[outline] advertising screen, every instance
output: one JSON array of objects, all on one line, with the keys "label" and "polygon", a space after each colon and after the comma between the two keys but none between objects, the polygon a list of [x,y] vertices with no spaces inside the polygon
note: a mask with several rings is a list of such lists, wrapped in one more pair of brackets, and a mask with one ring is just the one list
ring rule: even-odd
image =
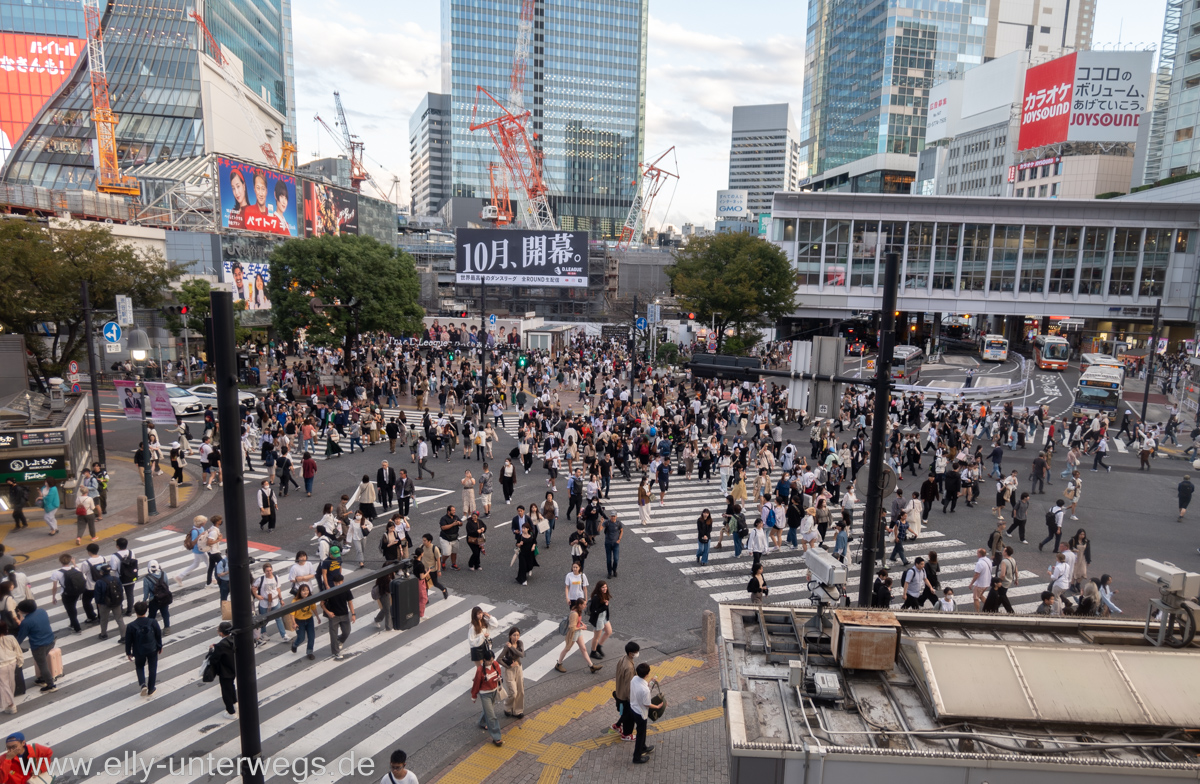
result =
[{"label": "advertising screen", "polygon": [[748,190],[718,190],[716,212],[718,218],[735,218],[746,217],[748,213]]},{"label": "advertising screen", "polygon": [[456,283],[483,283],[487,284],[550,287],[587,288],[588,283],[588,233],[530,230],[458,229],[456,233]]},{"label": "advertising screen", "polygon": [[1136,142],[1141,113],[1147,112],[1152,51],[1083,51],[1065,56],[1029,69],[1026,73],[1022,102],[1018,150],[1026,150],[1063,142]]},{"label": "advertising screen", "polygon": [[296,179],[293,175],[281,173],[252,164],[217,156],[221,210],[221,227],[298,238],[296,200]]},{"label": "advertising screen", "polygon": [[305,197],[304,218],[305,237],[334,236],[342,234],[358,234],[358,193],[326,185],[305,181],[303,187]]},{"label": "advertising screen", "polygon": [[63,82],[86,47],[82,39],[0,32],[0,166],[13,146],[47,100]]},{"label": "advertising screen", "polygon": [[234,302],[245,301],[247,310],[268,310],[272,307],[265,288],[270,278],[269,254],[282,242],[274,238],[245,235],[221,237],[222,256],[220,274],[221,282],[232,284]]}]

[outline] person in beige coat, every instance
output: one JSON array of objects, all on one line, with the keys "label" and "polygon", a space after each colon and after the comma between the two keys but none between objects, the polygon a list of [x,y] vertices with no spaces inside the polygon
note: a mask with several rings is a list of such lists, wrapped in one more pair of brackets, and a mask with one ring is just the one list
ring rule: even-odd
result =
[{"label": "person in beige coat", "polygon": [[15,637],[6,630],[0,632],[0,709],[5,714],[17,714],[15,698],[15,679],[17,669],[23,667],[23,652]]}]

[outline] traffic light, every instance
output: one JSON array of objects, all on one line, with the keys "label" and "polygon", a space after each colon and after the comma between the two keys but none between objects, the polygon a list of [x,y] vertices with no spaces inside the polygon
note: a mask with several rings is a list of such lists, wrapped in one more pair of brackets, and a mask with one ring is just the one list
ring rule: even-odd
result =
[{"label": "traffic light", "polygon": [[162,306],[161,311],[164,316],[185,316],[188,312],[188,306],[184,305],[170,305],[166,306]]},{"label": "traffic light", "polygon": [[518,355],[517,363],[517,367],[521,369],[527,367],[528,363],[528,358],[525,354]]},{"label": "traffic light", "polygon": [[689,321],[695,321],[696,316],[694,312],[690,312],[686,314]]},{"label": "traffic light", "polygon": [[465,311],[461,311],[460,318],[466,319],[468,316],[468,312],[464,310]]},{"label": "traffic light", "polygon": [[448,349],[447,355],[449,363],[455,361],[455,353],[453,349]]}]

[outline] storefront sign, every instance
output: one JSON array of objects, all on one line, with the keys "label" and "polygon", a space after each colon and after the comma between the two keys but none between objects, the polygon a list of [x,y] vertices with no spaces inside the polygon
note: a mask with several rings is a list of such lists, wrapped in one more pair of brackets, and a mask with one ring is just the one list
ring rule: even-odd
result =
[{"label": "storefront sign", "polygon": [[59,455],[49,457],[0,458],[0,482],[12,479],[17,482],[25,482],[38,481],[45,479],[63,479],[67,478],[65,459]]},{"label": "storefront sign", "polygon": [[18,432],[0,433],[0,449],[10,449],[22,447],[57,446],[66,445],[66,434],[62,431],[47,431],[45,432]]}]

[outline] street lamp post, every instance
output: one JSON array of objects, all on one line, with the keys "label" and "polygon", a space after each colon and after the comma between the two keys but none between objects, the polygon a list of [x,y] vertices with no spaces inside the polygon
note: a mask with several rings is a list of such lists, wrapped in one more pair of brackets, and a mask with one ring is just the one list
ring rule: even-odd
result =
[{"label": "street lamp post", "polygon": [[[150,455],[149,434],[147,416],[149,412],[143,377],[139,377],[142,395],[141,399],[142,415],[141,421],[142,433],[142,450],[144,462],[143,470],[144,476],[144,491],[147,498],[147,512],[149,516],[157,516],[155,493],[152,476],[152,463]],[[149,342],[147,334],[140,328],[136,328],[130,333],[129,348],[132,359],[136,362],[144,362],[148,356]]]}]

